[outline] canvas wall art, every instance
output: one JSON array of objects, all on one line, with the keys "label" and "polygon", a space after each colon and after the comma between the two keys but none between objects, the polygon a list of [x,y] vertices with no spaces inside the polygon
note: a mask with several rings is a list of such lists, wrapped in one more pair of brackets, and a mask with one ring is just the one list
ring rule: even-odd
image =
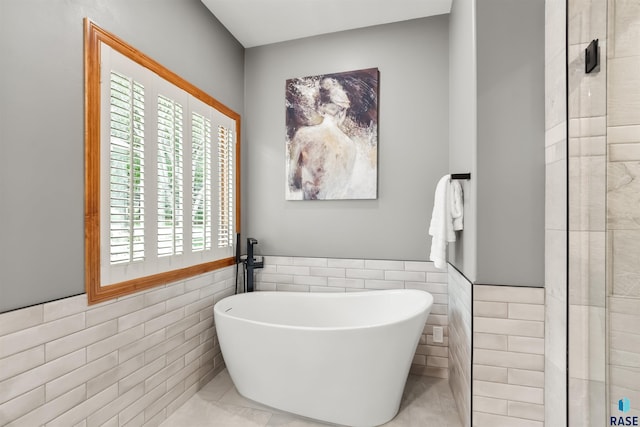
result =
[{"label": "canvas wall art", "polygon": [[378,104],[379,72],[377,68],[290,79],[286,81],[286,200],[328,200],[373,199],[377,198]]}]

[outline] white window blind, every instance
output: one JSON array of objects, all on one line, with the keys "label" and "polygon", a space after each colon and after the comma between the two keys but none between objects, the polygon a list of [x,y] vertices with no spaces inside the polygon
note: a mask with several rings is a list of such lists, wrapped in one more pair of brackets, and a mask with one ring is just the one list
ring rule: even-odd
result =
[{"label": "white window blind", "polygon": [[110,133],[109,158],[110,162],[109,177],[110,190],[109,194],[110,200],[109,230],[110,262],[115,263],[138,261],[144,259],[144,95],[144,87],[134,80],[116,72],[110,72]]},{"label": "white window blind", "polygon": [[235,172],[235,120],[106,46],[101,47],[101,74],[111,76],[107,85],[102,81],[102,117],[109,117],[101,123],[103,140],[110,143],[101,145],[101,217],[110,219],[101,221],[101,282],[102,286],[233,256]]},{"label": "white window blind", "polygon": [[211,249],[212,215],[212,176],[211,159],[212,147],[211,120],[198,113],[193,113],[192,118],[192,251],[201,251]]},{"label": "white window blind", "polygon": [[183,175],[183,109],[180,104],[165,96],[159,94],[157,104],[157,125],[158,129],[157,148],[157,156],[158,226],[158,256],[178,255],[183,253],[183,186],[184,182]]},{"label": "white window blind", "polygon": [[218,161],[219,181],[218,194],[219,198],[218,231],[218,247],[223,248],[230,247],[233,242],[233,190],[234,186],[233,177],[233,131],[227,127],[220,125],[218,127]]}]

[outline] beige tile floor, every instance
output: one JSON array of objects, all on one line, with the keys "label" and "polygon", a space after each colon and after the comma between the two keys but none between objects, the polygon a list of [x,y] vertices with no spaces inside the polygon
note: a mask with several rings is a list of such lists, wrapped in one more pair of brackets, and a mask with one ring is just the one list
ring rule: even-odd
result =
[{"label": "beige tile floor", "polygon": [[[254,402],[243,397],[238,393],[225,369],[206,385],[166,420],[160,427],[197,427],[201,426],[232,427],[274,426],[283,427],[325,427],[331,425],[283,412]],[[447,380],[413,375],[409,375],[405,388],[399,412],[395,418],[383,426],[387,427],[462,427]]]}]

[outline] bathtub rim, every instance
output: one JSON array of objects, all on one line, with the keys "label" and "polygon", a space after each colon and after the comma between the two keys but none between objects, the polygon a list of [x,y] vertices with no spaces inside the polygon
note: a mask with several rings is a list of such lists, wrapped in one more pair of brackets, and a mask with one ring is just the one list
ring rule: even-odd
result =
[{"label": "bathtub rim", "polygon": [[[375,290],[367,291],[366,294],[376,293],[377,294],[394,294],[403,293],[426,294],[425,299],[425,303],[420,305],[419,308],[407,314],[403,312],[403,316],[392,321],[384,322],[374,322],[365,325],[343,326],[307,326],[289,325],[277,323],[271,323],[227,314],[227,311],[222,310],[223,302],[233,298],[245,296],[245,293],[232,295],[221,300],[214,304],[214,315],[224,319],[235,320],[259,326],[283,329],[289,329],[320,332],[339,331],[353,331],[377,328],[389,325],[395,325],[406,321],[420,315],[426,311],[428,316],[434,303],[434,297],[430,292],[417,289],[389,289],[387,290]],[[261,294],[277,295],[288,294],[298,295],[306,297],[323,298],[335,297],[336,294],[346,296],[348,295],[340,292],[326,292],[318,293],[287,291],[255,291]],[[351,297],[365,296],[354,292]]]}]

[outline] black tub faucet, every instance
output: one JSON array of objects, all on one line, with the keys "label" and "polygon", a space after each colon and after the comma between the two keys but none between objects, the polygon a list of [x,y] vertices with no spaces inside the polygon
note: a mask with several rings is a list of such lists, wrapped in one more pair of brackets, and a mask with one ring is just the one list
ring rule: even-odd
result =
[{"label": "black tub faucet", "polygon": [[257,262],[254,256],[254,245],[258,244],[258,241],[254,238],[247,238],[247,257],[246,261],[247,281],[247,292],[251,292],[254,291],[254,269],[259,269],[264,267],[264,261]]}]

